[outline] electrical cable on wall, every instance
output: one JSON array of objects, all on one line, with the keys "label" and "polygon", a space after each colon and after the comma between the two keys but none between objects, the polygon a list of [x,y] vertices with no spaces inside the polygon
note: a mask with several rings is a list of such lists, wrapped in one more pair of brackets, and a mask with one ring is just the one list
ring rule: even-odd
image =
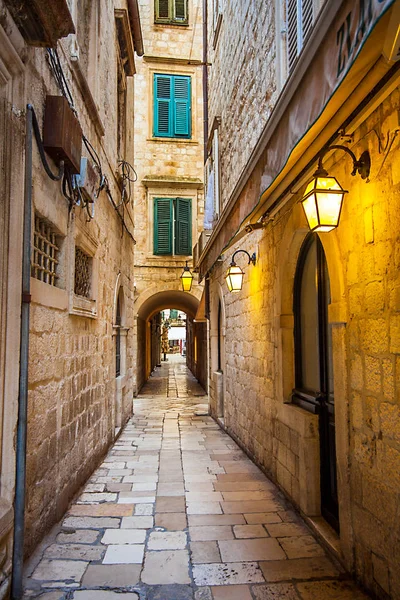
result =
[{"label": "electrical cable on wall", "polygon": [[[86,209],[89,222],[94,216],[94,202],[89,201],[83,197],[79,186],[76,181],[67,168],[65,168],[62,185],[62,192],[68,201],[70,210],[75,206],[79,206]],[[93,146],[86,136],[82,135],[83,142],[94,164],[94,168],[98,172],[99,180],[99,184],[94,198],[97,199],[104,188],[108,196],[122,223],[123,230],[125,230],[134,243],[136,243],[125,222],[124,216],[120,214],[118,208],[120,205],[116,204],[112,196],[107,177],[104,175],[102,165],[98,154]],[[77,117],[77,111],[75,107],[73,97],[63,70],[59,55],[57,49],[47,48],[47,56],[50,69],[56,81],[61,93],[66,99],[72,111]],[[118,161],[118,165],[121,166],[122,174],[121,205],[129,204],[131,197],[131,184],[137,180],[137,175],[133,167],[126,160]]]},{"label": "electrical cable on wall", "polygon": [[137,174],[135,170],[130,163],[124,160],[117,161],[121,169],[121,177],[122,181],[121,185],[122,189],[121,194],[121,203],[126,204],[130,202],[132,196],[131,183],[135,183],[137,180]]},{"label": "electrical cable on wall", "polygon": [[41,138],[40,131],[36,115],[34,108],[30,105],[28,105],[30,110],[32,114],[32,121],[33,129],[39,152],[42,163],[45,170],[50,179],[54,181],[60,181],[64,176],[65,172],[65,168],[64,161],[60,161],[59,171],[56,175],[52,172],[47,160],[44,149],[43,143]]}]

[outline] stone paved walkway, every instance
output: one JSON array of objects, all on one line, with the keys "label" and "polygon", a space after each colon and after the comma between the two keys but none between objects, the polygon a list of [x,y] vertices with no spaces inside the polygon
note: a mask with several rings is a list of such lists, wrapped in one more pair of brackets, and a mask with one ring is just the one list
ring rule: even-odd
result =
[{"label": "stone paved walkway", "polygon": [[346,575],[327,555],[306,526],[276,488],[206,413],[204,391],[175,356],[154,374],[135,403],[135,414],[99,468],[93,475],[62,521],[45,540],[26,566],[25,597],[39,596],[44,600],[118,600],[122,592],[126,600],[366,600],[365,596]]}]

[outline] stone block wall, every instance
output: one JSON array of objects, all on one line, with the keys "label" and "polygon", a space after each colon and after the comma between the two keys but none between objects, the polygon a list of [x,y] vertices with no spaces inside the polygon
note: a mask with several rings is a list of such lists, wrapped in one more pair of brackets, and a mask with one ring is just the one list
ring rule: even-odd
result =
[{"label": "stone block wall", "polygon": [[[133,278],[134,241],[127,232],[106,192],[102,190],[94,204],[94,218],[89,222],[86,211],[78,206],[71,208],[61,191],[61,184],[50,180],[45,173],[34,140],[33,212],[46,221],[56,232],[59,245],[59,281],[55,287],[31,277],[32,304],[30,321],[27,474],[27,490],[25,522],[25,547],[28,555],[53,523],[62,516],[71,500],[99,463],[114,439],[116,427],[123,425],[132,413],[134,349],[132,336],[134,283]],[[82,73],[77,77],[77,64],[71,60],[72,38],[63,39],[58,46],[60,61],[70,88],[82,130],[97,152],[115,204],[120,204],[121,194],[115,173],[118,169],[117,137],[117,63],[113,4],[103,1],[97,6],[101,13],[102,42],[89,55],[82,58]],[[30,49],[27,67],[28,100],[34,106],[41,131],[46,94],[61,95],[48,66],[44,50]],[[90,256],[90,291],[88,299],[74,293],[75,247],[80,248]],[[116,378],[116,302],[119,291],[122,298],[121,323],[123,338],[123,372]],[[132,231],[132,205],[125,205],[124,217],[127,228]],[[128,82],[129,117],[133,119],[132,82]],[[90,32],[96,36],[98,15],[90,19]],[[85,79],[86,60],[90,60],[91,76]],[[132,148],[128,148],[125,158],[132,162]],[[99,134],[99,121],[104,127],[104,137]],[[50,158],[52,171],[58,170]],[[89,156],[83,145],[83,156]],[[95,100],[90,101],[88,89]]]},{"label": "stone block wall", "polygon": [[[396,88],[355,131],[350,147],[357,156],[368,149],[372,160],[370,182],[351,177],[351,162],[343,152],[337,151],[326,161],[326,166],[349,192],[345,197],[340,224],[336,231],[320,235],[328,265],[332,297],[328,318],[333,328],[333,350],[340,531],[340,546],[346,566],[379,598],[399,600],[400,532],[397,526],[400,488],[400,444],[399,275],[400,187],[398,121],[399,92]],[[293,279],[299,250],[308,230],[300,204],[302,188],[263,230],[251,233],[224,254],[223,263],[214,265],[210,286],[220,284],[224,291],[225,319],[225,426],[288,495],[303,512],[311,517],[320,514],[320,481],[318,417],[290,403],[294,379],[293,335]],[[245,273],[242,292],[230,295],[223,280],[233,252],[240,248],[257,254],[257,266],[242,264]],[[210,385],[211,409],[216,417],[215,385]],[[380,147],[377,137],[390,140],[385,154]]]},{"label": "stone block wall", "polygon": [[254,2],[238,0],[223,3],[220,29],[217,39],[214,24],[213,6],[219,3],[208,0],[208,47],[210,100],[209,105],[210,127],[215,117],[221,117],[220,138],[220,149],[221,197],[223,205],[227,202],[234,188],[235,181],[246,165],[261,133],[270,116],[278,96],[275,31],[276,25],[275,2]]}]

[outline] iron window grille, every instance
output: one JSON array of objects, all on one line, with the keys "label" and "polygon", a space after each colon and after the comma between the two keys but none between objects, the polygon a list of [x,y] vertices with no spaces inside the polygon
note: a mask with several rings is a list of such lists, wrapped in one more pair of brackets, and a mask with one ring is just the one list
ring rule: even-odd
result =
[{"label": "iron window grille", "polygon": [[75,251],[75,263],[74,286],[74,294],[88,298],[89,298],[91,290],[91,272],[92,258],[76,246]]},{"label": "iron window grille", "polygon": [[59,263],[58,259],[60,249],[58,241],[59,237],[56,232],[48,222],[36,215],[35,214],[34,225],[34,230],[33,253],[31,264],[31,276],[45,283],[56,286],[59,278],[57,271]]}]

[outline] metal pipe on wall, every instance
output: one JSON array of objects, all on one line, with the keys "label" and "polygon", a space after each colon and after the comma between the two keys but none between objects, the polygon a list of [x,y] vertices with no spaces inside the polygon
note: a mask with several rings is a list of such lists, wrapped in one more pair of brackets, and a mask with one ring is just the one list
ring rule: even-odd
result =
[{"label": "metal pipe on wall", "polygon": [[23,591],[22,583],[23,579],[24,535],[25,505],[26,477],[27,412],[28,382],[29,342],[30,297],[30,254],[31,250],[32,202],[32,140],[33,136],[32,119],[32,107],[28,104],[26,115],[25,177],[24,208],[23,239],[22,272],[21,328],[20,333],[20,361],[17,434],[16,443],[16,481],[14,507],[14,533],[11,596],[12,600],[18,600],[22,597]]}]

